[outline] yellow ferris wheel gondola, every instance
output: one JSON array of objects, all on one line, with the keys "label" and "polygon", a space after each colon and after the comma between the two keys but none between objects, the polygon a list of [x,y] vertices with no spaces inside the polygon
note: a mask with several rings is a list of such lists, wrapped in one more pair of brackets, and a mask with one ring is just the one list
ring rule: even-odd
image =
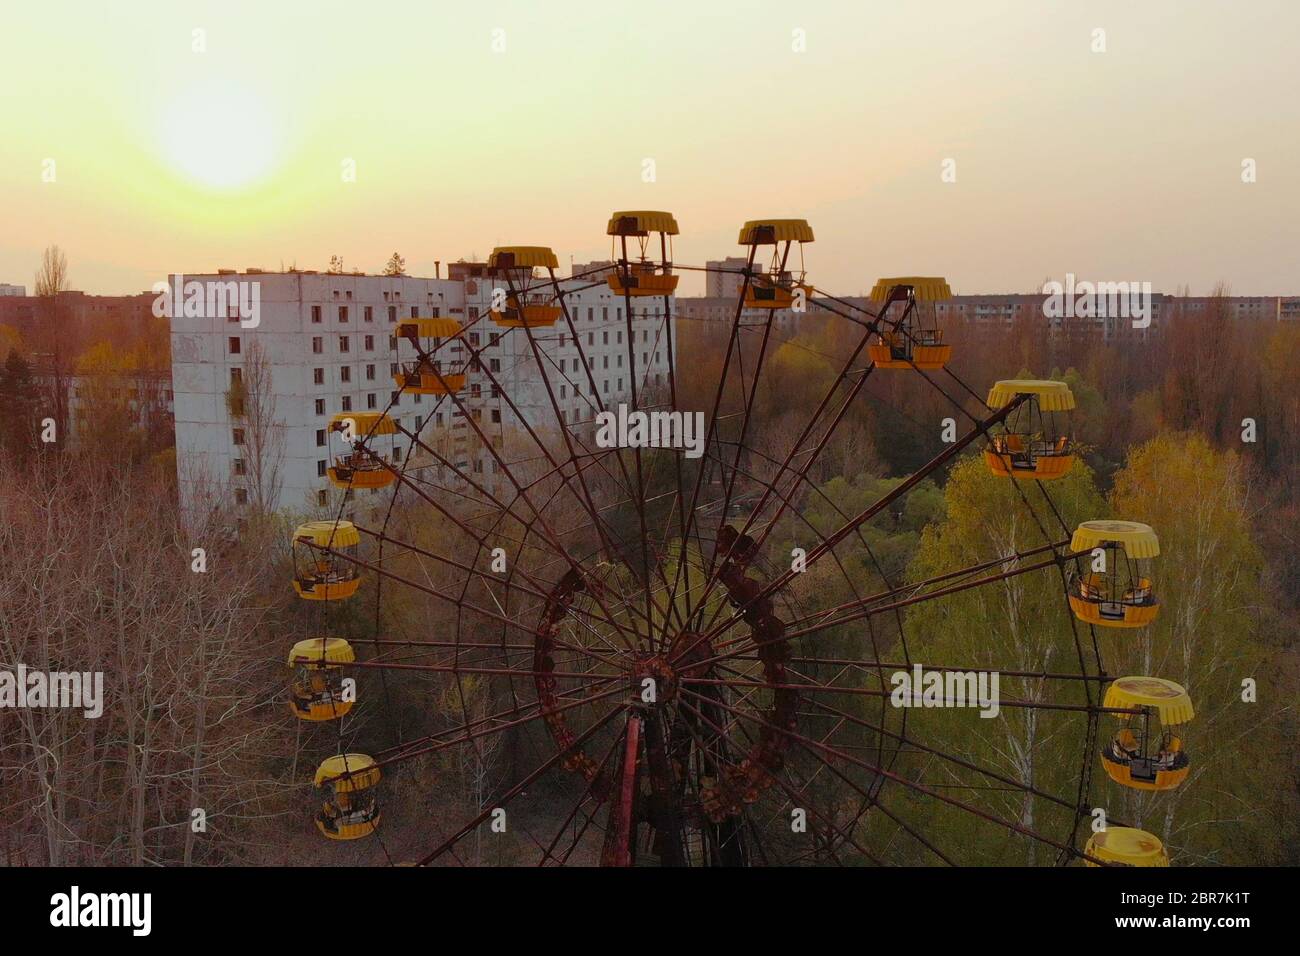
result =
[{"label": "yellow ferris wheel gondola", "polygon": [[[396,475],[375,452],[355,447],[350,452],[335,458],[335,464],[326,471],[331,483],[345,489],[375,489],[388,486],[396,480]],[[398,434],[396,423],[387,415],[379,412],[345,412],[332,416],[329,433],[341,433],[344,441],[360,444],[371,436]]]},{"label": "yellow ferris wheel gondola", "polygon": [[508,328],[535,328],[552,326],[562,315],[562,307],[555,303],[552,293],[531,290],[535,269],[544,269],[551,277],[558,266],[557,256],[548,246],[506,246],[495,248],[489,258],[489,268],[497,271],[507,279],[508,289],[504,308],[490,310],[490,319],[498,325]]},{"label": "yellow ferris wheel gondola", "polygon": [[951,358],[952,346],[943,342],[943,332],[938,327],[934,303],[952,298],[951,288],[943,277],[896,277],[879,279],[870,294],[870,300],[882,307],[878,316],[884,321],[892,305],[901,304],[903,311],[890,330],[879,332],[879,341],[868,346],[869,356],[877,368],[887,369],[941,370]]},{"label": "yellow ferris wheel gondola", "polygon": [[1161,791],[1174,789],[1184,782],[1190,770],[1190,762],[1181,737],[1173,733],[1173,728],[1190,721],[1194,715],[1191,699],[1183,686],[1167,679],[1144,676],[1126,676],[1113,681],[1108,688],[1104,700],[1104,707],[1139,711],[1112,738],[1101,752],[1103,767],[1110,778],[1123,786],[1143,791]]},{"label": "yellow ferris wheel gondola", "polygon": [[381,815],[374,789],[381,780],[381,770],[372,757],[357,752],[328,757],[319,767],[315,775],[315,786],[324,794],[322,808],[315,819],[317,827],[323,835],[334,840],[352,840],[368,836],[378,828]]},{"label": "yellow ferris wheel gondola", "polygon": [[338,638],[311,638],[295,643],[288,654],[288,665],[296,669],[290,688],[290,709],[299,719],[315,722],[333,720],[343,717],[353,708],[354,700],[346,699],[344,667],[355,660],[355,653],[348,641]]},{"label": "yellow ferris wheel gondola", "polygon": [[[680,278],[672,273],[671,237],[679,234],[678,224],[671,213],[660,211],[617,211],[612,214],[607,227],[607,235],[611,236],[616,267],[607,278],[607,284],[614,293],[633,297],[666,296],[674,294]],[[638,259],[630,260],[628,254],[628,238],[636,239],[639,249]],[[650,239],[657,235],[659,239],[659,259],[655,260]]]},{"label": "yellow ferris wheel gondola", "polygon": [[[1137,867],[1166,867],[1170,865],[1167,853],[1161,841],[1154,835],[1142,830],[1128,827],[1110,827],[1092,835],[1085,848],[1085,854],[1107,864]],[[1085,858],[1085,866],[1095,867],[1103,865]]]},{"label": "yellow ferris wheel gondola", "polygon": [[999,476],[1045,480],[1060,478],[1069,472],[1075,460],[1073,441],[1069,431],[1068,412],[1076,406],[1073,394],[1065,382],[1023,379],[998,381],[991,390],[987,402],[990,409],[1001,409],[1023,394],[1027,399],[1010,414],[1005,423],[1006,432],[993,436],[983,454],[991,473]]},{"label": "yellow ferris wheel gondola", "polygon": [[294,588],[300,598],[319,601],[345,600],[353,596],[359,588],[360,578],[356,566],[344,556],[354,557],[360,542],[359,532],[350,521],[321,521],[305,522],[295,530],[292,540],[294,555]]},{"label": "yellow ferris wheel gondola", "polygon": [[[399,388],[414,394],[449,395],[462,391],[467,384],[463,357],[444,366],[444,361],[429,356],[445,340],[457,339],[461,334],[463,328],[457,320],[446,317],[413,318],[400,322],[396,329],[396,337],[399,343],[403,340],[409,341],[419,354],[415,362],[401,363],[393,377]],[[458,342],[453,348],[453,353],[463,347]]]},{"label": "yellow ferris wheel gondola", "polygon": [[[1077,565],[1070,575],[1068,596],[1071,608],[1076,617],[1086,623],[1115,628],[1134,628],[1148,625],[1157,618],[1159,607],[1146,564],[1160,554],[1158,537],[1150,526],[1137,522],[1106,520],[1095,520],[1081,523],[1072,536],[1071,551],[1078,553],[1101,550],[1101,555],[1091,560],[1091,570],[1084,572]],[[1091,559],[1084,555],[1075,560],[1088,564]]]},{"label": "yellow ferris wheel gondola", "polygon": [[[748,308],[777,310],[792,308],[796,289],[810,294],[811,288],[807,285],[803,257],[803,244],[814,241],[814,232],[805,219],[764,219],[747,221],[740,229],[738,244],[751,247],[749,262],[752,271],[759,247],[772,245],[773,253],[770,262],[760,271],[754,273],[745,287],[744,306]],[[797,279],[789,261],[790,253],[797,244],[800,259]]]}]

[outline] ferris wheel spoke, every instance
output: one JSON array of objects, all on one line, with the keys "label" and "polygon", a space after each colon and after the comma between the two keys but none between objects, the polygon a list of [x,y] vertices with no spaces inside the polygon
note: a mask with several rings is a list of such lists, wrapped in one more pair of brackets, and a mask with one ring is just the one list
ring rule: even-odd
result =
[{"label": "ferris wheel spoke", "polygon": [[[773,781],[786,795],[788,799],[798,804],[807,803],[806,809],[812,815],[824,823],[826,827],[856,849],[867,859],[877,865],[881,865],[880,860],[856,840],[852,834],[841,827],[812,801],[805,801],[803,793],[793,788],[777,774],[773,776]],[[693,714],[700,721],[706,724],[720,736],[727,736],[726,730],[711,719],[694,705],[683,701],[682,706]],[[722,761],[733,769],[738,769],[738,765],[730,760]],[[752,737],[745,733],[746,739],[752,741]]]},{"label": "ferris wheel spoke", "polygon": [[[810,567],[829,550],[889,504],[908,492],[930,474],[960,453],[967,445],[1003,419],[1025,399],[1019,395],[1017,399],[1000,409],[971,431],[951,444],[941,453],[890,491],[808,551],[804,567]],[[743,618],[744,612],[758,601],[762,600],[789,583],[797,572],[787,570],[764,588],[729,618],[709,631],[704,638],[708,640],[715,639]]]},{"label": "ferris wheel spoke", "polygon": [[[920,596],[927,587],[959,578],[968,577],[996,566],[1023,560],[1046,551],[1068,546],[1069,540],[1064,540],[987,560],[974,565],[951,571],[919,581],[892,587],[869,596],[828,608],[789,622],[791,627],[803,627],[826,622],[830,615],[856,610],[870,610],[872,614],[879,610],[882,602],[900,595]],[[846,623],[841,619],[833,623]],[[935,593],[927,596],[941,596]]]},{"label": "ferris wheel spoke", "polygon": [[[757,246],[753,244],[749,249],[746,266],[731,325],[727,348],[711,410],[708,416],[704,447],[707,455],[717,430],[718,417],[725,391],[733,354],[736,350],[741,319],[743,313],[745,292],[749,289],[750,277],[754,264]],[[686,509],[686,531],[683,537],[683,542],[689,539],[689,534],[696,521],[696,509],[706,468],[702,464],[698,469],[689,505]],[[680,565],[674,576],[673,586],[669,599],[669,604],[674,604],[681,575]],[[700,602],[706,601],[709,588],[707,584]]]},{"label": "ferris wheel spoke", "polygon": [[[490,727],[475,729],[447,739],[421,738],[392,749],[378,762],[380,766],[398,763],[417,757],[441,752],[499,734],[516,727],[521,727],[544,718],[545,714],[539,703],[537,713],[527,714],[500,723]],[[553,709],[552,713],[563,713],[587,706],[623,692],[623,688],[619,686],[571,700],[567,700],[562,706]],[[464,731],[466,727],[483,723],[486,717],[452,729],[456,732]],[[594,687],[612,682],[616,678],[611,677],[597,680]],[[620,704],[611,713],[616,712],[624,705]],[[575,692],[584,688],[574,688]]]},{"label": "ferris wheel spoke", "polygon": [[[516,495],[528,505],[548,537],[569,562],[572,570],[581,575],[581,565],[573,559],[558,541],[539,507],[534,503],[517,476],[465,408],[462,402],[453,394],[451,398],[463,417],[515,490]],[[518,421],[553,467],[559,465],[527,418],[510,397],[507,391],[487,368],[483,366],[483,372],[507,404]],[[575,496],[580,505],[588,511],[598,532],[604,535],[604,524],[597,513],[593,513],[590,494]],[[529,342],[536,348],[530,329],[525,327]],[[580,471],[578,475],[581,486],[587,488]]]},{"label": "ferris wheel spoke", "polygon": [[[680,677],[682,685],[710,686],[737,689],[746,687],[795,691],[801,694],[806,693],[874,697],[889,697],[892,691],[853,687],[836,687],[815,683],[800,683],[694,677]],[[1117,708],[1097,707],[1091,705],[999,698],[999,706],[1031,710],[1035,709],[1089,713],[1094,712],[1118,714],[1134,714],[1140,712],[1129,708]]]},{"label": "ferris wheel spoke", "polygon": [[[578,486],[575,498],[588,514],[595,530],[611,553],[621,553],[621,549],[614,544],[609,526],[601,518],[582,470],[578,468],[576,475]],[[488,377],[495,384],[526,432],[531,436],[541,452],[554,467],[560,466],[530,423],[489,371]],[[531,329],[525,326],[525,332],[543,381],[557,423],[561,423],[562,417],[552,384],[545,370],[545,363]],[[572,461],[575,457],[573,439],[567,429],[561,427],[560,432]],[[531,503],[526,492],[510,469],[506,467],[504,471],[518,493]],[[653,613],[647,608],[646,625],[648,630],[653,628]],[[538,520],[545,521],[538,510]],[[573,569],[581,571],[576,563]],[[471,421],[471,427],[478,428]],[[553,271],[551,277],[554,282]]]},{"label": "ferris wheel spoke", "polygon": [[[774,314],[772,310],[767,310],[767,319],[763,327],[763,333],[748,393],[745,397],[739,432],[734,442],[726,443],[736,445],[729,476],[726,480],[722,509],[722,517],[725,522],[730,509],[732,498],[740,468],[742,453],[746,445],[746,439],[753,407],[771,333]],[[708,581],[713,579],[718,556],[715,552],[710,558],[704,594],[704,600],[708,597],[709,586]],[[738,363],[742,394],[744,391],[744,352],[743,345],[738,351]]]},{"label": "ferris wheel spoke", "polygon": [[[607,724],[614,717],[626,709],[626,705],[620,703],[611,708],[606,714],[597,720],[568,746],[559,750],[517,783],[502,794],[485,810],[474,817],[420,860],[419,865],[426,866],[451,849],[491,816],[494,809],[502,808],[555,766],[572,751],[579,748]],[[619,692],[622,688],[616,688],[604,696]]]},{"label": "ferris wheel spoke", "polygon": [[[869,341],[876,327],[872,324],[868,327],[837,377],[828,389],[790,449],[777,474],[773,479],[771,491],[778,485],[795,457],[800,454],[804,443],[817,425]],[[801,481],[806,480],[807,472],[831,437],[868,378],[868,374],[862,374],[853,384],[806,461],[793,473],[797,476],[791,484],[791,494]],[[760,548],[786,508],[784,504],[772,518],[757,540],[756,548]],[[753,515],[761,512],[771,492],[766,490],[749,518],[739,531],[742,536],[748,533]],[[713,586],[716,579],[711,569],[705,595]]]},{"label": "ferris wheel spoke", "polygon": [[[853,724],[894,739],[900,744],[931,755],[989,778],[1016,790],[1046,800],[1073,812],[1078,811],[1079,803],[1049,793],[1025,783],[936,748],[925,745],[914,739],[892,732],[818,700],[811,700],[811,705],[819,710]],[[1117,818],[1110,822],[1114,825],[1123,825]]]},{"label": "ferris wheel spoke", "polygon": [[[740,712],[739,716],[756,723],[771,731],[801,743],[807,748],[812,748],[825,753],[830,757],[880,775],[888,779],[939,801],[956,807],[984,820],[1071,854],[1077,853],[1074,847],[1063,844],[1030,828],[979,809],[929,787],[909,780],[905,777],[797,733],[774,725],[753,714]],[[731,710],[726,704],[718,704],[725,709]]]},{"label": "ferris wheel spoke", "polygon": [[[442,556],[391,536],[357,525],[358,530],[375,538],[464,571],[484,581],[518,591],[543,601],[547,598],[547,592],[542,590],[543,585],[519,567],[520,562],[516,561],[513,573],[517,572],[528,581],[528,585],[514,584],[509,577],[504,579],[492,574],[480,571],[473,567]],[[600,623],[606,624],[617,629],[618,625],[614,619],[580,608],[578,612]],[[481,548],[487,548],[486,540],[475,538]],[[458,599],[452,599],[458,606],[464,602],[464,596]]]},{"label": "ferris wheel spoke", "polygon": [[[545,849],[543,859],[538,865],[543,867],[548,859],[555,859],[559,865],[564,865],[578,845],[589,826],[595,821],[599,806],[604,802],[595,792],[596,782],[604,778],[606,770],[622,742],[621,736],[615,736],[596,767],[596,772],[585,784],[572,808],[561,823],[554,837]],[[588,801],[594,804],[589,812],[584,813],[584,823],[575,835],[570,845],[561,857],[555,857],[555,851],[561,839]]]}]

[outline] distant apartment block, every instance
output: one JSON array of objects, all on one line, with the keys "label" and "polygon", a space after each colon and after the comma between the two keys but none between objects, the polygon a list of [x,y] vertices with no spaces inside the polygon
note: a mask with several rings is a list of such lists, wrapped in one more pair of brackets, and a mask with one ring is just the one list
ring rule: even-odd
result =
[{"label": "distant apartment block", "polygon": [[7,283],[0,283],[0,297],[26,297],[26,287]]},{"label": "distant apartment block", "polygon": [[[737,315],[738,291],[731,296],[679,297],[676,301],[677,316],[686,321],[731,323]],[[741,314],[742,323],[766,323],[768,316],[771,316],[774,328],[792,329],[796,327],[801,316],[792,309],[744,309]]]},{"label": "distant apartment block", "polygon": [[[1231,318],[1246,321],[1300,321],[1300,296],[1226,296],[1221,299],[1211,296],[1175,296],[1153,292],[1150,303],[1150,325],[1136,328],[1129,316],[1111,314],[1083,316],[1075,315],[1048,316],[1046,297],[1042,292],[997,294],[953,295],[951,299],[934,304],[939,321],[1009,327],[1018,321],[1045,321],[1053,334],[1097,334],[1106,340],[1125,338],[1141,341],[1167,324],[1179,313],[1203,313],[1221,300]],[[701,321],[730,323],[735,316],[739,289],[739,285],[731,294],[722,296],[680,297],[677,301],[678,313],[682,318]],[[879,307],[863,296],[848,296],[838,300],[860,309],[876,312]],[[788,327],[798,324],[801,314],[786,310],[775,313],[776,325]],[[820,312],[814,296],[804,314]]]},{"label": "distant apartment block", "polygon": [[[77,350],[98,340],[97,333],[108,328],[124,325],[142,325],[151,315],[155,295],[151,292],[122,296],[107,296],[91,295],[81,291],[65,291],[55,298],[56,319],[70,348]],[[49,302],[41,297],[18,294],[0,294],[0,323],[15,328],[29,341],[41,324],[48,321]],[[8,288],[23,289],[19,285]]]}]

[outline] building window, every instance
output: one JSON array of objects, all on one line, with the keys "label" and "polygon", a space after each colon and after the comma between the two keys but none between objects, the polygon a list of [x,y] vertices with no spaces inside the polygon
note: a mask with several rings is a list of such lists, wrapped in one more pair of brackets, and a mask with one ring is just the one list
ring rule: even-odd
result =
[{"label": "building window", "polygon": [[350,366],[340,366],[340,377],[342,382],[347,383],[351,381],[351,370]]},{"label": "building window", "polygon": [[318,505],[323,506],[327,505],[327,492],[324,490],[318,490],[317,497]]},{"label": "building window", "polygon": [[376,402],[376,393],[367,393],[367,409],[374,409],[377,407]]},{"label": "building window", "polygon": [[493,409],[491,412],[491,421],[494,423],[501,423],[501,413],[499,409]]},{"label": "building window", "polygon": [[418,307],[414,305],[410,307],[410,318],[418,318]]},{"label": "building window", "polygon": [[243,446],[245,443],[245,436],[243,428],[234,428],[232,431],[232,441],[235,446]]},{"label": "building window", "polygon": [[366,378],[369,382],[375,380],[376,374],[375,364],[366,364],[365,371]]},{"label": "building window", "polygon": [[317,473],[318,477],[325,477],[327,472],[327,462],[324,460],[317,460]]},{"label": "building window", "polygon": [[349,308],[346,306],[339,306],[339,314],[338,318],[340,323],[345,323],[349,322]]},{"label": "building window", "polygon": [[232,367],[230,370],[230,380],[233,385],[242,382],[242,369],[238,367]]},{"label": "building window", "polygon": [[314,336],[312,339],[312,350],[313,354],[323,354],[323,338],[320,336]]},{"label": "building window", "polygon": [[499,334],[494,332],[489,333],[489,346],[496,346],[499,341]]},{"label": "building window", "polygon": [[236,503],[242,505],[247,503],[248,498],[246,489],[242,488],[235,488],[235,497]]},{"label": "building window", "polygon": [[313,368],[313,380],[315,385],[320,385],[324,384],[324,368]]},{"label": "building window", "polygon": [[246,469],[244,459],[240,458],[235,458],[233,461],[233,475],[243,477],[246,473]]},{"label": "building window", "polygon": [[490,372],[499,372],[501,369],[500,360],[496,358],[492,358],[490,361]]},{"label": "building window", "polygon": [[363,320],[366,322],[373,322],[373,306],[365,306],[363,309]]},{"label": "building window", "polygon": [[390,403],[395,406],[400,405],[400,391],[394,391],[390,393]]},{"label": "building window", "polygon": [[239,337],[229,337],[228,348],[230,354],[240,354],[241,350],[241,343]]},{"label": "building window", "polygon": [[374,351],[374,335],[366,335],[364,338],[364,347],[366,351]]},{"label": "building window", "polygon": [[315,399],[315,414],[319,416],[325,414],[325,401],[322,397]]},{"label": "building window", "polygon": [[313,305],[311,308],[311,322],[319,324],[322,320],[322,313],[321,306],[317,305]]},{"label": "building window", "polygon": [[350,352],[350,344],[349,337],[345,335],[339,336],[339,349],[341,353],[346,353]]},{"label": "building window", "polygon": [[341,408],[343,412],[352,411],[352,403],[351,396],[343,396],[341,400]]},{"label": "building window", "polygon": [[397,314],[396,306],[391,305],[387,307],[388,321],[390,322],[396,322]]}]

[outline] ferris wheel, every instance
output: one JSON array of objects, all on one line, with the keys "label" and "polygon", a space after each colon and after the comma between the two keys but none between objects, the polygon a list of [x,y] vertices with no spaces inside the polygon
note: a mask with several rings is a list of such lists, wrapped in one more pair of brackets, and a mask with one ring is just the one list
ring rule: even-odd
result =
[{"label": "ferris wheel", "polygon": [[[397,392],[426,396],[465,425],[490,468],[471,468],[428,429],[405,427],[389,410],[338,414],[330,426],[344,444],[328,476],[340,489],[390,494],[386,509],[304,524],[293,533],[296,594],[315,605],[318,633],[292,646],[290,707],[300,720],[340,728],[313,779],[321,794],[315,827],[330,840],[380,839],[384,784],[400,766],[514,737],[529,742],[517,771],[462,818],[431,821],[418,864],[462,863],[459,847],[518,804],[545,799],[547,832],[528,833],[534,864],[677,865],[968,863],[975,859],[948,823],[959,818],[1058,864],[1168,866],[1161,840],[1116,818],[1093,825],[1101,785],[1159,792],[1183,784],[1190,764],[1181,729],[1194,715],[1186,690],[1155,675],[1108,676],[1103,661],[1108,635],[1148,625],[1160,611],[1150,563],[1160,554],[1157,533],[1142,523],[1096,519],[1068,528],[1051,496],[1052,481],[1068,474],[1078,456],[1069,421],[1075,399],[1064,382],[1007,379],[978,394],[958,377],[934,305],[952,294],[942,277],[881,278],[864,306],[824,293],[807,280],[802,253],[815,234],[804,219],[746,221],[739,234],[745,265],[730,272],[739,290],[718,356],[721,372],[702,409],[684,405],[679,370],[705,358],[677,352],[672,300],[682,271],[708,271],[672,261],[676,219],[664,211],[618,211],[608,221],[612,263],[562,280],[549,247],[498,247],[486,265],[500,292],[483,316],[412,318],[397,325]],[[863,529],[969,451],[1014,492],[1040,537],[1036,545],[910,581],[886,572]],[[964,426],[931,460],[862,508],[841,508],[814,479],[818,462],[875,375],[915,375],[942,394]],[[915,609],[1025,575],[1060,579],[1059,670],[1026,670],[1013,659],[943,659],[906,622]],[[976,709],[953,707],[937,722],[911,712],[932,688],[942,706],[989,671],[1037,688],[1035,694],[997,700],[1000,709],[1041,717],[1067,745],[1053,788],[981,761],[963,742],[983,721]],[[777,313],[791,309],[818,316],[841,345],[832,380],[787,435],[756,435],[755,406],[778,343]],[[385,703],[373,677],[395,672],[438,675],[463,691],[453,727],[367,753],[346,751],[342,723]],[[597,430],[616,410],[602,389],[572,302],[577,290],[604,287],[620,302],[629,382],[621,412],[661,424],[660,442]],[[517,337],[544,398],[528,415],[488,357],[508,337]],[[387,633],[385,607],[398,599],[440,609],[427,633]],[[373,633],[357,637],[334,610],[357,597],[366,578],[373,583]],[[470,395],[492,394],[514,426],[505,442],[472,413]],[[652,336],[669,354],[666,381],[651,382],[641,344]],[[698,412],[701,454],[694,458],[673,444]],[[374,436],[402,434],[409,444],[400,461],[371,447]],[[582,396],[590,415],[572,415],[560,397]],[[405,515],[425,516],[437,531],[421,530]],[[483,706],[462,705],[467,681]],[[812,501],[831,522],[806,519]]]}]

